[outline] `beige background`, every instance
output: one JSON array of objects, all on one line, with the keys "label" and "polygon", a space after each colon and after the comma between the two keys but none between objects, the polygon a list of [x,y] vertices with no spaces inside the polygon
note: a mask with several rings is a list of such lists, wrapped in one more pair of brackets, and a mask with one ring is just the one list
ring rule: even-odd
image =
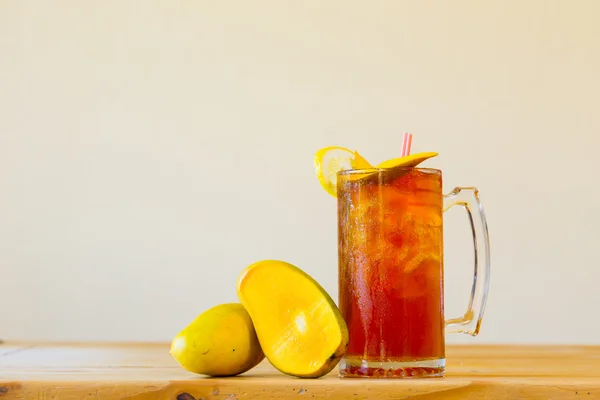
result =
[{"label": "beige background", "polygon": [[[285,259],[308,271],[337,299],[336,204],[319,186],[313,172],[312,155],[321,146],[340,145],[358,149],[374,162],[399,155],[402,132],[414,132],[413,151],[440,151],[440,156],[426,165],[444,169],[446,191],[457,185],[476,185],[481,191],[491,232],[493,269],[490,297],[481,335],[477,338],[451,336],[451,341],[600,343],[598,235],[600,116],[600,1],[144,1],[59,1],[3,0],[0,7],[0,338],[63,340],[168,340],[201,311],[217,303],[236,300],[234,282],[242,267],[264,258]],[[446,219],[447,314],[459,314],[466,304],[472,262],[467,221],[460,210],[450,211]]]}]

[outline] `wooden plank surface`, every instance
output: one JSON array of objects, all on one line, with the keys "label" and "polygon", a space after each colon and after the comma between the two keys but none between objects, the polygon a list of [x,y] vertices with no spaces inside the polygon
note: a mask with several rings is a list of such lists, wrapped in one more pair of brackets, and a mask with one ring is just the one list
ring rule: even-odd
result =
[{"label": "wooden plank surface", "polygon": [[185,371],[168,355],[168,344],[54,344],[9,342],[0,345],[0,400],[15,399],[167,399],[177,400],[307,399],[432,399],[600,399],[600,347],[588,346],[508,346],[494,345],[448,346],[448,364],[446,377],[414,380],[385,380],[341,379],[337,377],[337,369],[327,376],[319,379],[300,379],[286,376],[276,371],[266,362],[240,377],[228,378],[206,378]]}]

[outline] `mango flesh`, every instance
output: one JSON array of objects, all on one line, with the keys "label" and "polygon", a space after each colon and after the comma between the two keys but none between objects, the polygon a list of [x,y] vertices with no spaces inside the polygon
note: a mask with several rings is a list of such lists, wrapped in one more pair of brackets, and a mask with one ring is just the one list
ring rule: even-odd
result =
[{"label": "mango flesh", "polygon": [[228,303],[219,305],[207,310],[201,314],[178,334],[172,341],[170,353],[184,369],[194,373],[212,376],[232,376],[244,373],[261,362],[264,358],[252,321],[248,313],[240,303]]},{"label": "mango flesh", "polygon": [[377,168],[384,168],[407,167],[415,167],[424,161],[430,158],[437,156],[439,154],[436,152],[424,152],[420,153],[416,153],[393,159],[387,160],[377,165]]},{"label": "mango flesh", "polygon": [[348,342],[348,332],[346,324],[338,308],[324,289],[310,276],[298,268],[286,262],[274,260],[265,260],[249,266],[240,274],[237,284],[238,297],[252,318],[260,344],[267,358],[274,367],[286,374],[298,377],[315,378],[325,375],[333,369],[345,352]]}]

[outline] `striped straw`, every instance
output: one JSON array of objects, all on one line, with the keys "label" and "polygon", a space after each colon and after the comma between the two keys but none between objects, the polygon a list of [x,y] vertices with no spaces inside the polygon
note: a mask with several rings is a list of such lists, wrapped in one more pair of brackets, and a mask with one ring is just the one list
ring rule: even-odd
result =
[{"label": "striped straw", "polygon": [[408,133],[404,133],[403,137],[402,146],[401,156],[403,157],[409,155],[410,153],[412,142],[412,134]]}]

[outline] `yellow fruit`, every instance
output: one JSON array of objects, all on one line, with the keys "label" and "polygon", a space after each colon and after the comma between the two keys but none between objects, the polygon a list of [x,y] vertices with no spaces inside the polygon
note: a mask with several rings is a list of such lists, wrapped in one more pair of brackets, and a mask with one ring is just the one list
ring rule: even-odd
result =
[{"label": "yellow fruit", "polygon": [[237,302],[219,305],[207,310],[200,315],[178,334],[172,341],[170,353],[184,369],[199,374],[214,376],[231,376],[243,373],[254,367],[264,359],[264,355],[259,344],[250,316],[243,306]]},{"label": "yellow fruit", "polygon": [[[315,155],[314,160],[316,173],[322,187],[332,196],[337,197],[337,172],[350,169],[389,169],[401,167],[415,167],[427,159],[437,156],[438,152],[424,152],[387,160],[374,167],[357,152],[342,147],[334,146],[330,146],[319,150]],[[362,174],[353,174],[346,179],[357,180],[370,176],[377,171],[373,171]]]},{"label": "yellow fruit", "polygon": [[[419,164],[428,159],[439,155],[435,152],[423,152],[393,159],[387,160],[379,164],[373,169],[364,173],[353,174],[345,177],[345,179],[354,181],[359,180],[368,180],[375,179],[377,183],[381,184],[382,183],[388,182],[401,176],[406,172],[406,169],[417,167]],[[376,175],[377,170],[385,170],[388,172],[383,176]]]},{"label": "yellow fruit", "polygon": [[348,342],[348,332],[346,324],[338,308],[324,289],[310,276],[298,268],[286,262],[273,260],[265,260],[251,265],[242,272],[237,281],[237,289],[238,297],[252,318],[260,344],[267,358],[274,367],[286,374],[298,377],[315,378],[325,375],[333,369],[344,353]]},{"label": "yellow fruit", "polygon": [[387,160],[377,165],[377,168],[384,168],[407,167],[414,167],[426,160],[433,157],[437,156],[439,154],[436,152],[423,152],[409,155],[393,159]]},{"label": "yellow fruit", "polygon": [[357,152],[346,148],[335,146],[322,148],[316,153],[314,159],[316,174],[323,188],[332,196],[337,197],[337,172],[348,169],[364,169],[373,167]]}]

